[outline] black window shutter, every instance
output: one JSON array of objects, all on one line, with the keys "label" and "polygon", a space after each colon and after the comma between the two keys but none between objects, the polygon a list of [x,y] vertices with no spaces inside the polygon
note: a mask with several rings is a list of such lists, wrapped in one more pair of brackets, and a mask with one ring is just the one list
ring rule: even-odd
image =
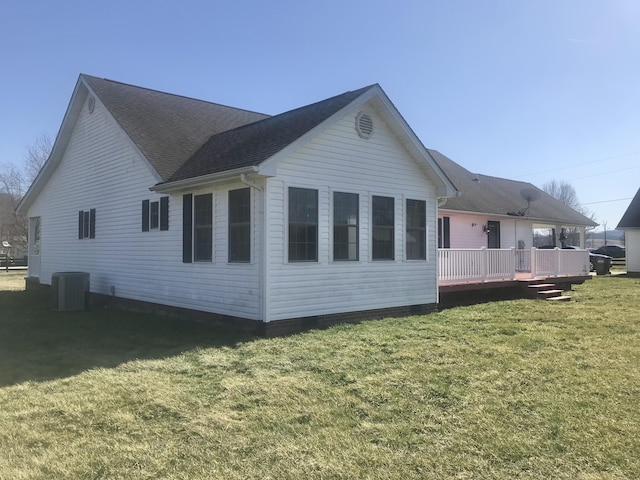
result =
[{"label": "black window shutter", "polygon": [[148,200],[143,200],[142,203],[142,231],[145,232],[149,231],[149,217],[150,201]]},{"label": "black window shutter", "polygon": [[193,240],[192,217],[192,194],[183,195],[183,263],[192,263],[192,244]]},{"label": "black window shutter", "polygon": [[84,238],[83,232],[84,228],[83,222],[84,218],[84,213],[83,211],[79,211],[78,220],[78,236],[79,240]]},{"label": "black window shutter", "polygon": [[96,225],[95,227],[96,215],[96,209],[91,209],[90,212],[89,236],[89,238],[95,238],[95,231]]},{"label": "black window shutter", "polygon": [[169,197],[161,197],[160,202],[160,230],[169,230]]}]

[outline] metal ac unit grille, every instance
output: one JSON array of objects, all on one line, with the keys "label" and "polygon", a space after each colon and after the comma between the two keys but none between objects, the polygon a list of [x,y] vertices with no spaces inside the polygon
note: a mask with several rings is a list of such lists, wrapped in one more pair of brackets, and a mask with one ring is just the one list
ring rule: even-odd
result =
[{"label": "metal ac unit grille", "polygon": [[58,310],[63,311],[84,310],[86,305],[86,295],[89,290],[89,273],[81,272],[57,272],[52,275],[52,283],[51,283],[53,298],[53,307]]}]

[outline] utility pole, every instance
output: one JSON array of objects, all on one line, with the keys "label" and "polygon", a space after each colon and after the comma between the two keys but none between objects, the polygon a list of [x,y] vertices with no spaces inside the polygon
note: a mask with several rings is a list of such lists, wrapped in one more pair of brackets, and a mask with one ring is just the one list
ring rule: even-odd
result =
[{"label": "utility pole", "polygon": [[603,222],[604,228],[604,244],[606,247],[607,243],[607,222],[605,221]]}]

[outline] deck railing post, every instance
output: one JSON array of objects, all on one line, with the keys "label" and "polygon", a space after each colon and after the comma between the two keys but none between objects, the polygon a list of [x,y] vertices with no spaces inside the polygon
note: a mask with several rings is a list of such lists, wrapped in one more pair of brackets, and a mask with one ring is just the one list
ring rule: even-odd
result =
[{"label": "deck railing post", "polygon": [[512,247],[511,250],[512,253],[511,258],[512,258],[511,271],[512,280],[516,280],[516,274],[517,252],[515,247]]},{"label": "deck railing post", "polygon": [[562,260],[561,254],[562,256],[562,250],[558,247],[555,248],[556,251],[555,274],[556,277],[560,275],[562,266],[561,264]]},{"label": "deck railing post", "polygon": [[531,275],[534,279],[537,275],[537,260],[536,255],[537,249],[533,246],[530,251],[531,256],[530,261],[530,265]]},{"label": "deck railing post", "polygon": [[482,258],[481,265],[482,270],[481,273],[482,281],[486,283],[488,275],[489,267],[488,269],[489,258],[488,260],[489,254],[488,250],[486,247],[482,247],[481,250],[481,254]]}]

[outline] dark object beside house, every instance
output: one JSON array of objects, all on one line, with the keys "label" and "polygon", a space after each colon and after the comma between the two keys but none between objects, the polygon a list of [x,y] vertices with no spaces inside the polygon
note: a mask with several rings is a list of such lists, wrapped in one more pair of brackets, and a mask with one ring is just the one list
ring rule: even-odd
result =
[{"label": "dark object beside house", "polygon": [[[589,252],[590,271],[595,271],[599,275],[610,273],[609,272],[612,262],[612,257],[610,256],[590,251]],[[557,247],[551,245],[546,245],[537,248],[544,249],[553,249]],[[562,249],[571,249],[580,250],[580,248],[576,246],[566,246]]]},{"label": "dark object beside house", "polygon": [[593,253],[603,255],[609,256],[613,258],[626,258],[626,248],[615,245],[606,245],[592,251]]}]

